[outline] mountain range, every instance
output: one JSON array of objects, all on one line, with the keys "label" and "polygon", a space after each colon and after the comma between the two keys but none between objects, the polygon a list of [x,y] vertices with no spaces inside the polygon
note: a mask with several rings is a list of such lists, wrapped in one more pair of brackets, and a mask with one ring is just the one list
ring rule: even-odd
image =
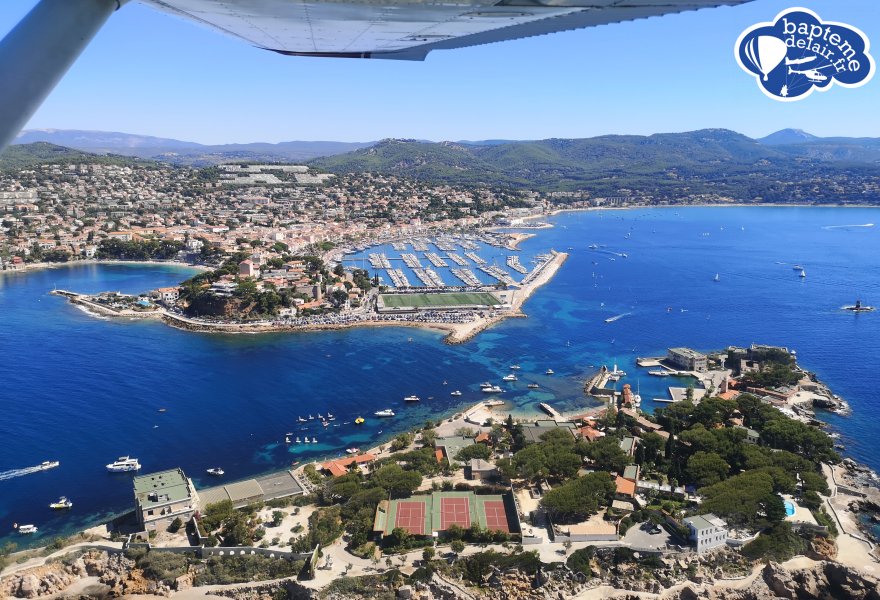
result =
[{"label": "mountain range", "polygon": [[[581,139],[551,139],[532,141],[495,140],[459,142],[433,142],[420,140],[388,139],[373,143],[299,142],[205,146],[188,142],[116,133],[59,131],[22,133],[18,141],[33,141],[43,136],[84,150],[152,157],[159,160],[198,165],[240,161],[303,161],[322,154],[306,163],[319,170],[338,174],[364,172],[391,174],[432,183],[519,188],[547,191],[586,191],[595,196],[639,195],[653,197],[657,201],[678,201],[683,198],[722,198],[783,202],[880,202],[876,191],[880,185],[880,138],[820,138],[799,130],[784,130],[756,140],[726,129],[707,129],[689,132],[647,135],[610,135]],[[41,142],[10,147],[0,158],[0,166],[13,167],[49,160],[76,160],[68,148]],[[106,155],[101,160],[122,160],[118,155]],[[164,147],[165,153],[155,154],[153,150]]]},{"label": "mountain range", "polygon": [[304,161],[317,157],[343,153],[370,146],[375,142],[356,143],[325,141],[293,141],[277,143],[261,143],[208,145],[174,139],[115,132],[48,129],[23,130],[12,144],[24,144],[43,142],[98,154],[114,154],[160,160],[177,164],[199,166],[236,161]]}]

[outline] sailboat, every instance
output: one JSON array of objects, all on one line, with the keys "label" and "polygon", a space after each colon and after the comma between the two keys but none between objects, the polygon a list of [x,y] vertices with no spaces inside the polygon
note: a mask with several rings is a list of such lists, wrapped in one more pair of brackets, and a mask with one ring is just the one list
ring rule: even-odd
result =
[{"label": "sailboat", "polygon": [[716,273],[713,279],[713,281],[718,282],[720,281],[720,274],[718,273]]},{"label": "sailboat", "polygon": [[805,270],[802,269],[799,274],[800,279],[801,278],[805,278],[806,276]]}]

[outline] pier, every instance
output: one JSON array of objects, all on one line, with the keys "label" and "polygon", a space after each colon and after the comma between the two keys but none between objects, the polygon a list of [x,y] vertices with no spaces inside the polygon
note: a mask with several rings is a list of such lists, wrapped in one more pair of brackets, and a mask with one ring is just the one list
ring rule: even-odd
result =
[{"label": "pier", "polygon": [[447,257],[455,263],[460,266],[467,266],[469,265],[468,261],[464,259],[461,255],[454,253],[447,253]]},{"label": "pier", "polygon": [[451,270],[453,274],[467,285],[470,286],[481,286],[482,284],[476,276],[470,269],[466,269],[452,268]]},{"label": "pier", "polygon": [[563,420],[563,415],[547,403],[539,403],[539,408],[545,412],[553,418],[559,420]]},{"label": "pier", "polygon": [[432,264],[433,266],[438,267],[449,267],[448,263],[444,260],[437,254],[432,252],[429,252],[424,255]]},{"label": "pier", "polygon": [[409,253],[405,253],[401,255],[402,259],[407,266],[413,269],[423,268],[416,255]]},{"label": "pier", "polygon": [[478,255],[471,251],[465,252],[465,256],[478,265],[482,265],[486,264],[486,261]]},{"label": "pier", "polygon": [[506,257],[506,262],[507,266],[516,271],[524,275],[528,273],[528,271],[520,262],[519,256],[514,255]]}]

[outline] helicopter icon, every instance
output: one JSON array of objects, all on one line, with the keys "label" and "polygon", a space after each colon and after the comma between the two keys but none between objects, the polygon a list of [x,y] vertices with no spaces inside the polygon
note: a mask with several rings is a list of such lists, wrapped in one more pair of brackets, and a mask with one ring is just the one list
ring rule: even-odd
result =
[{"label": "helicopter icon", "polygon": [[805,76],[812,83],[820,83],[828,80],[828,76],[820,72],[820,70],[831,66],[833,65],[829,64],[821,67],[799,70],[793,69],[790,65],[788,68],[788,75],[794,75],[796,74]]}]

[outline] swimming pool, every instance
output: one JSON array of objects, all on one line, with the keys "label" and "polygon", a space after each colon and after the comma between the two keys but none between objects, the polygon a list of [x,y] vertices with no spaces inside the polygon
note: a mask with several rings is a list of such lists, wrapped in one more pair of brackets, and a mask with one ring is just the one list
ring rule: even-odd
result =
[{"label": "swimming pool", "polygon": [[795,513],[795,508],[794,504],[790,501],[785,499],[784,503],[787,517],[793,516]]}]

